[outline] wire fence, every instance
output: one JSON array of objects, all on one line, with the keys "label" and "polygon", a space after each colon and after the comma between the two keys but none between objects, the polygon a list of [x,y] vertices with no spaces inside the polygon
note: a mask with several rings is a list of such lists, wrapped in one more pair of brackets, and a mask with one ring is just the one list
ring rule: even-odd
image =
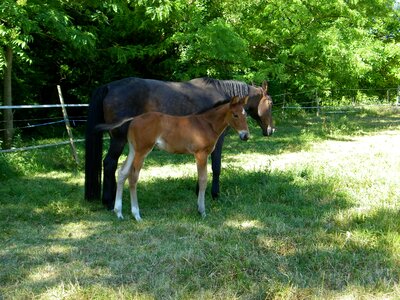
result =
[{"label": "wire fence", "polygon": [[[67,124],[71,124],[75,128],[82,124],[85,124],[87,119],[86,115],[73,115],[72,118],[65,116],[56,116],[61,115],[60,108],[83,108],[87,111],[89,104],[52,104],[50,105],[24,105],[0,106],[0,111],[8,109],[12,109],[14,113],[14,117],[17,113],[15,112],[23,112],[28,110],[31,114],[33,110],[43,110],[42,114],[47,115],[42,117],[32,117],[13,118],[13,132],[21,132],[23,130],[63,124],[64,129]],[[53,143],[34,145],[19,147],[13,147],[9,149],[4,149],[0,150],[0,153],[8,153],[46,148],[70,144],[83,142],[84,139],[71,139],[68,141],[62,141]],[[6,130],[4,125],[7,121],[1,120],[0,123],[0,135]],[[58,110],[56,111],[49,112],[49,110],[56,109]],[[47,111],[43,113],[44,110]]]},{"label": "wire fence", "polygon": [[[359,89],[355,90],[313,90],[296,93],[287,93],[271,95],[274,102],[273,110],[273,114],[281,113],[283,115],[291,111],[302,111],[315,112],[317,115],[322,114],[348,113],[367,108],[392,107],[400,108],[400,87],[397,88],[366,90]],[[12,109],[15,115],[20,115],[16,112],[21,112],[24,116],[14,118],[14,131],[21,132],[24,130],[35,129],[52,126],[66,125],[68,121],[74,129],[86,124],[86,114],[82,114],[81,108],[87,110],[89,104],[52,104],[50,105],[30,105],[0,106],[0,111],[7,109]],[[65,145],[73,143],[80,143],[85,140],[77,138],[48,144],[32,145],[1,150],[0,153],[7,153],[33,150]],[[62,117],[59,109],[64,107],[70,109],[80,109],[79,114],[74,113],[69,118]],[[22,112],[28,111],[32,113],[33,110],[42,110],[42,117],[27,117]],[[5,130],[4,125],[5,121],[0,120],[0,136]],[[48,109],[58,109],[50,114]]]}]

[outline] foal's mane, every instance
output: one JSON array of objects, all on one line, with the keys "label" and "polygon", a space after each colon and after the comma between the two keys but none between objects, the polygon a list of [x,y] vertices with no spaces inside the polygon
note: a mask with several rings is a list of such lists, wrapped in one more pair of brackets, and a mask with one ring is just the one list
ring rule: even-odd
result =
[{"label": "foal's mane", "polygon": [[231,98],[227,98],[229,99],[222,100],[216,103],[210,108],[211,107],[207,108],[206,108],[195,113],[195,115],[198,115],[204,113],[217,107],[221,106],[230,102]]},{"label": "foal's mane", "polygon": [[218,91],[223,93],[226,97],[231,97],[235,96],[244,97],[248,95],[249,93],[249,85],[243,82],[234,80],[219,80],[207,77],[202,78],[202,79],[206,84],[213,85]]}]

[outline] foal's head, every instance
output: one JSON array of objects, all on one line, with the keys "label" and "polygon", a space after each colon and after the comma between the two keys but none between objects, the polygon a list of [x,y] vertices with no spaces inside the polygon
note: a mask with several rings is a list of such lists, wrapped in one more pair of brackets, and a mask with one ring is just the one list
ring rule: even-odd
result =
[{"label": "foal's head", "polygon": [[247,103],[248,97],[240,98],[237,96],[233,96],[235,97],[231,98],[229,107],[230,109],[229,113],[228,120],[229,125],[235,129],[239,134],[241,140],[247,141],[249,137],[249,131],[247,123],[246,114],[246,113],[244,109],[244,105]]}]

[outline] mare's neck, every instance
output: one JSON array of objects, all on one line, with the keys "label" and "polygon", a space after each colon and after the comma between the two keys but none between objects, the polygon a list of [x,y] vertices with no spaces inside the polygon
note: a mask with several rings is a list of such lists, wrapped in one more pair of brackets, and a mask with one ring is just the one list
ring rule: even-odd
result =
[{"label": "mare's neck", "polygon": [[217,107],[203,114],[202,115],[204,121],[208,123],[213,132],[219,137],[224,130],[225,130],[228,125],[228,121],[227,116],[229,109],[230,104],[228,103]]}]

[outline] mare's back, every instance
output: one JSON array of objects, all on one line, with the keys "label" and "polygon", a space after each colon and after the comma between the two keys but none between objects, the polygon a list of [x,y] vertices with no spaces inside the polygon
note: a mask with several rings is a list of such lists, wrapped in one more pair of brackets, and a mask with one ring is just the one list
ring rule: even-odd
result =
[{"label": "mare's back", "polygon": [[223,97],[213,86],[208,84],[201,78],[185,82],[173,82],[136,78],[131,77],[112,82],[106,85],[108,91],[103,103],[104,111],[107,111],[106,122],[115,122],[123,118],[135,116],[151,111],[157,111],[172,115],[189,115],[211,107]]}]

